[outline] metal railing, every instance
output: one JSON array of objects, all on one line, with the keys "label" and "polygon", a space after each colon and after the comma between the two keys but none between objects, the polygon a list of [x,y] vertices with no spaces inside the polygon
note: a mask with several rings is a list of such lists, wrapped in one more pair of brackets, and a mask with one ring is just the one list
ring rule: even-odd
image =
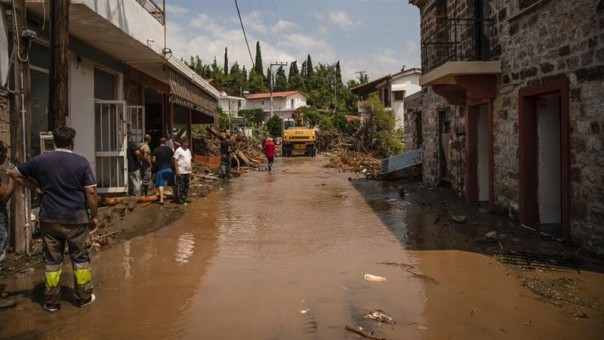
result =
[{"label": "metal railing", "polygon": [[165,19],[164,12],[163,8],[158,5],[155,0],[135,0],[144,8],[157,20],[163,25],[165,25]]},{"label": "metal railing", "polygon": [[492,60],[497,57],[493,52],[493,45],[494,33],[493,20],[489,19],[448,19],[438,26],[436,30],[422,41],[422,69],[425,74],[447,62],[456,61],[481,61]]}]

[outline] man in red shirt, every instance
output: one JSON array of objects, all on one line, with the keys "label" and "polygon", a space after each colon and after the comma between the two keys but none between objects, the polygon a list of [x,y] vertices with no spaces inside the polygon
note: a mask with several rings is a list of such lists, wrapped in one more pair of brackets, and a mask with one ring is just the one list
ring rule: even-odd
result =
[{"label": "man in red shirt", "polygon": [[268,137],[264,145],[264,152],[268,160],[268,171],[271,172],[272,170],[272,165],[274,160],[275,152],[275,144],[272,139],[272,138]]}]

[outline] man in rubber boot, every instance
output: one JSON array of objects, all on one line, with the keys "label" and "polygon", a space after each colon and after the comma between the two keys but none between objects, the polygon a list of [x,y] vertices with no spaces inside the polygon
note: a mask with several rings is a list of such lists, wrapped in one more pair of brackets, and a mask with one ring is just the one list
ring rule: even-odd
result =
[{"label": "man in rubber boot", "polygon": [[[41,190],[40,207],[40,227],[43,241],[45,264],[45,288],[44,309],[49,312],[57,312],[60,308],[60,288],[59,283],[64,252],[67,244],[72,265],[74,280],[74,304],[80,308],[94,302],[93,283],[90,267],[90,258],[85,246],[85,242],[91,233],[95,232],[98,226],[97,210],[98,198],[96,191],[96,182],[88,161],[84,157],[73,153],[76,131],[68,126],[53,130],[53,136],[56,147],[55,151],[37,156],[9,171],[10,176],[19,184],[34,190]],[[39,188],[34,187],[28,179],[33,179],[39,184]]]}]

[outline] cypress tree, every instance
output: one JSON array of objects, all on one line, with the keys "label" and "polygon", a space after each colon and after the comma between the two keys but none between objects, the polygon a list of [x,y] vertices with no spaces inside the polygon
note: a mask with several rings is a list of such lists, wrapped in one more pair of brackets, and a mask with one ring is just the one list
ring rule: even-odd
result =
[{"label": "cypress tree", "polygon": [[226,46],[225,48],[224,58],[224,62],[223,71],[225,75],[227,75],[229,74],[228,59],[228,54]]},{"label": "cypress tree", "polygon": [[260,45],[259,41],[257,41],[256,48],[256,52],[254,69],[258,74],[259,75],[263,75],[263,67],[262,56],[261,52]]}]

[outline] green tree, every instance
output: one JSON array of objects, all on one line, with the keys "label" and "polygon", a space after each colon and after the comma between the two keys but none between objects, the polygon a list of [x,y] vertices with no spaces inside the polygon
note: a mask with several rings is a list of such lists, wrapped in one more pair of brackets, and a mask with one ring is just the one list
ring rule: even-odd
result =
[{"label": "green tree", "polygon": [[247,122],[257,127],[261,125],[264,119],[264,113],[263,109],[251,109],[249,110],[241,110],[239,111],[239,115],[244,117],[245,119],[246,117]]},{"label": "green tree", "polygon": [[219,84],[225,83],[224,82],[224,74],[222,69],[218,66],[216,58],[215,57],[211,66],[211,78],[215,79]]},{"label": "green tree", "polygon": [[275,115],[274,116],[268,119],[267,122],[266,127],[267,125],[268,133],[272,136],[282,136],[282,128],[283,120],[279,117]]},{"label": "green tree", "polygon": [[263,75],[263,64],[261,50],[259,41],[257,41],[256,48],[256,53],[255,60],[254,69],[259,75]]},{"label": "green tree", "polygon": [[388,157],[402,152],[403,146],[401,142],[396,138],[395,127],[395,119],[391,112],[386,111],[376,93],[371,93],[366,101],[364,106],[367,117],[356,134],[357,147],[362,151],[374,154],[380,157]]},{"label": "green tree", "polygon": [[225,46],[224,61],[224,67],[223,65],[224,74],[227,75],[229,74],[229,70],[228,53],[227,49]]},{"label": "green tree", "polygon": [[274,91],[286,91],[288,88],[288,83],[286,75],[283,66],[280,66],[277,70],[276,72],[274,86]]},{"label": "green tree", "polygon": [[252,71],[249,78],[248,85],[248,91],[250,91],[250,93],[263,93],[268,92],[262,76],[263,75],[259,74],[254,70],[252,70]]},{"label": "green tree", "polygon": [[288,89],[291,90],[295,90],[304,91],[304,81],[302,77],[298,68],[297,61],[295,61],[291,63],[289,71],[288,80]]},{"label": "green tree", "polygon": [[241,96],[246,83],[246,80],[241,69],[240,70],[239,65],[236,61],[231,67],[230,71],[226,77],[225,83],[223,87],[227,93],[227,94],[235,96]]}]

